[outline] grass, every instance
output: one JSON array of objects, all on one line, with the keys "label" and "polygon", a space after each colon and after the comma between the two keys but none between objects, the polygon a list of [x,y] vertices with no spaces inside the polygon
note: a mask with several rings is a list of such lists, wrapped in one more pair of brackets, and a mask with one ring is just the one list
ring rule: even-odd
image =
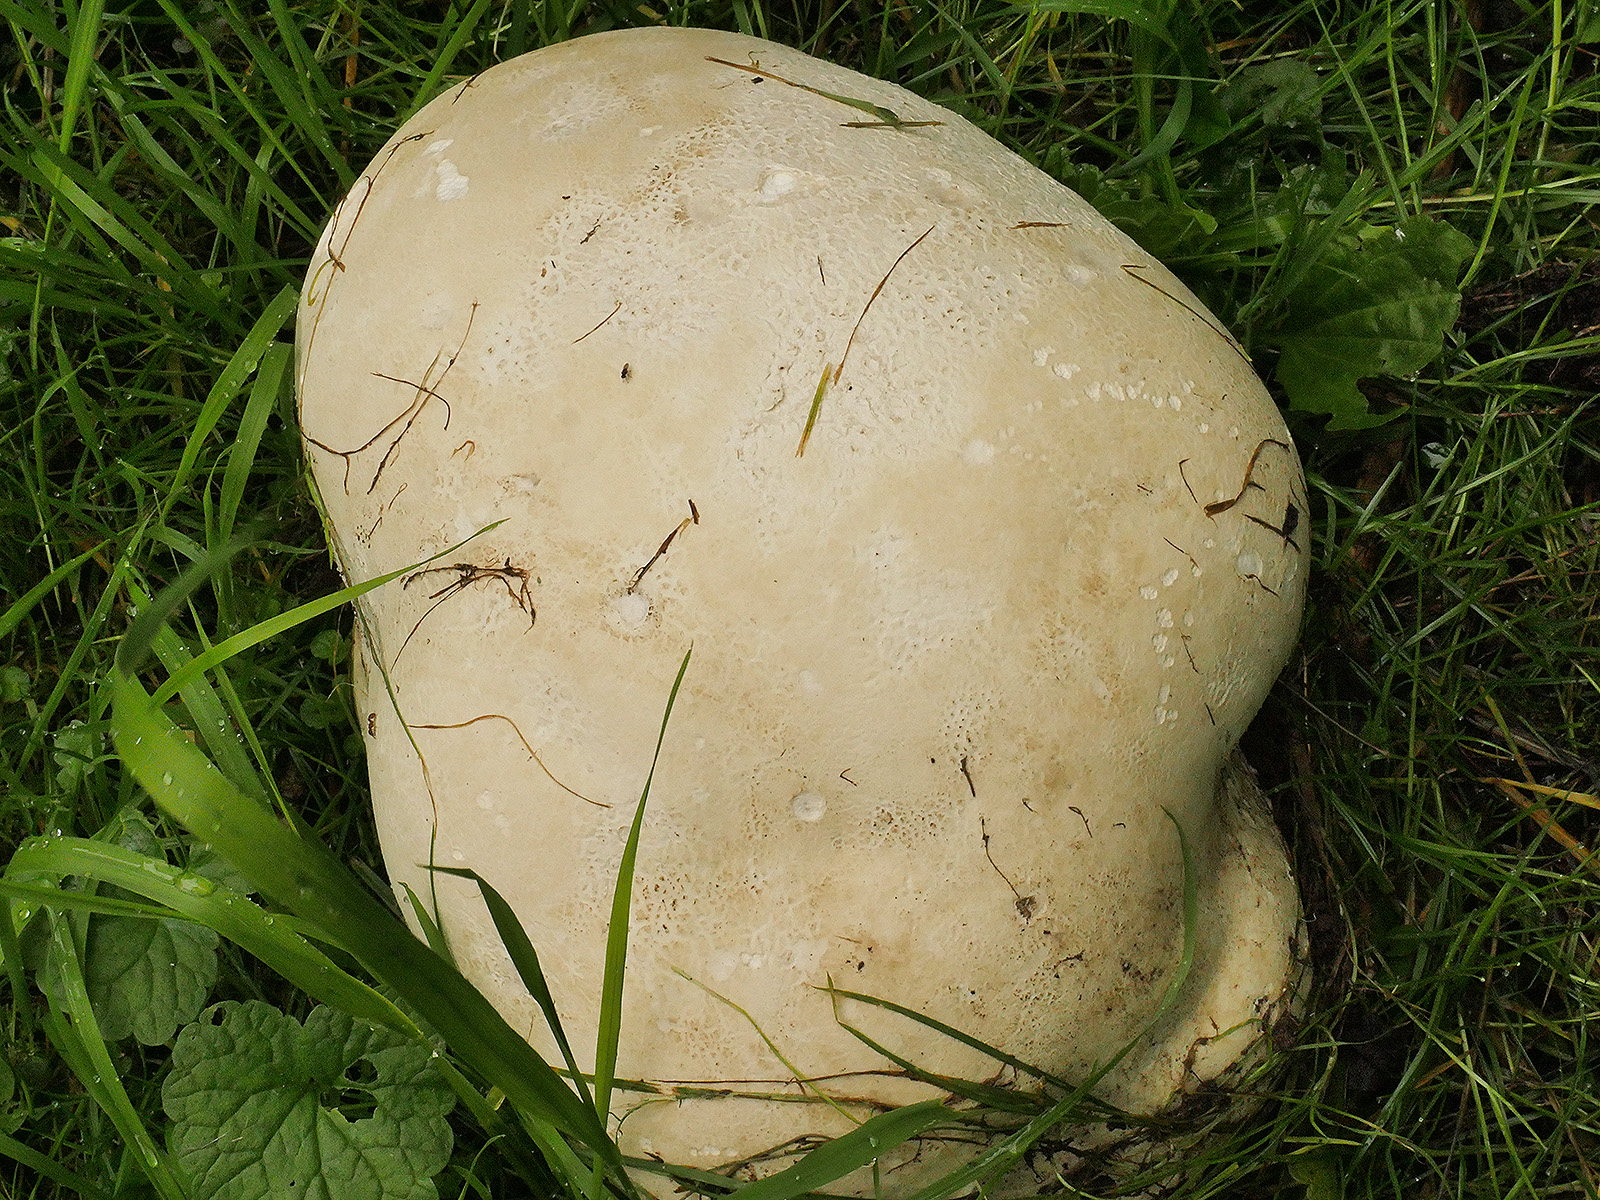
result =
[{"label": "grass", "polygon": [[[1297,861],[1317,985],[1303,1016],[1273,1029],[1274,1057],[1243,1084],[1263,1105],[1241,1123],[1222,1096],[1204,1092],[1159,1121],[1169,1154],[1084,1159],[1063,1180],[1080,1194],[1333,1197],[1600,1197],[1600,883],[1600,524],[1599,19],[1582,4],[999,3],[994,0],[769,4],[758,1],[374,4],[273,0],[266,5],[0,1],[5,114],[0,135],[0,785],[0,842],[19,851],[6,875],[0,1189],[16,1197],[184,1195],[163,1153],[171,1041],[101,1036],[89,923],[184,912],[222,928],[214,977],[190,980],[200,1000],[263,1000],[303,1017],[317,996],[405,1032],[426,1008],[371,981],[371,960],[292,905],[226,907],[217,898],[262,864],[225,866],[143,796],[160,778],[115,754],[112,713],[179,714],[239,805],[275,807],[331,851],[320,867],[373,922],[392,919],[355,880],[381,876],[348,680],[349,608],[316,603],[340,590],[306,486],[287,382],[288,314],[321,223],[389,133],[424,100],[497,61],[570,34],[658,21],[754,31],[900,83],[958,111],[1087,195],[1181,274],[1272,377],[1308,285],[1319,288],[1343,236],[1429,215],[1463,234],[1462,317],[1413,373],[1365,381],[1364,401],[1385,423],[1343,428],[1279,389],[1309,469],[1313,590],[1301,650],[1246,739]],[[437,1185],[444,1196],[595,1193],[580,1122],[467,1043],[454,1041],[454,1147]],[[247,546],[139,635],[164,671],[120,672],[118,644],[163,587],[239,533]],[[189,674],[174,707],[147,711],[132,692],[224,642],[238,649]]]}]

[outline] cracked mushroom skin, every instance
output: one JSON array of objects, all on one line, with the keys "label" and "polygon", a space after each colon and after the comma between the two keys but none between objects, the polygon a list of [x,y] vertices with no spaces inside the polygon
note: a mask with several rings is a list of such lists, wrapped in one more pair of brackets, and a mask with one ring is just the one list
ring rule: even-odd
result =
[{"label": "cracked mushroom skin", "polygon": [[[352,584],[448,552],[361,598],[358,692],[378,828],[392,879],[426,899],[462,969],[547,1056],[555,1049],[473,886],[424,866],[473,867],[508,899],[533,938],[574,1046],[593,1045],[611,889],[677,666],[694,645],[643,817],[618,1074],[657,1085],[615,1099],[625,1148],[697,1166],[726,1165],[851,1126],[820,1092],[855,1116],[934,1094],[843,1028],[845,1021],[931,1072],[988,1080],[998,1063],[918,1022],[827,993],[828,983],[915,1009],[1070,1080],[1138,1042],[1096,1090],[1109,1101],[1148,1112],[1234,1062],[1293,991],[1298,903],[1283,847],[1234,745],[1292,650],[1306,579],[1305,485],[1286,427],[1240,348],[1180,282],[1079,198],[963,120],[903,90],[758,39],[710,31],[656,29],[597,34],[508,61],[451,89],[405,123],[338,206],[312,260],[297,322],[300,425],[339,561]],[[1176,825],[1183,828],[1200,899],[1194,966],[1176,1004],[1148,1028],[1182,955],[1184,866]],[[687,1099],[688,1083],[728,1095]]]}]

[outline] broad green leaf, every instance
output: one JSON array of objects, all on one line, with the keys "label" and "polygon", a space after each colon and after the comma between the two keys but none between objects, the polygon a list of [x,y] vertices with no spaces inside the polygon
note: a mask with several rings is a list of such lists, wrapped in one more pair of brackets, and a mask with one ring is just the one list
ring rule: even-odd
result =
[{"label": "broad green leaf", "polygon": [[15,911],[23,920],[45,904],[65,910],[110,911],[129,902],[15,882],[24,879],[58,880],[70,875],[110,884],[159,904],[170,914],[181,914],[227,937],[313,997],[414,1038],[420,1036],[415,1025],[389,1001],[340,968],[296,931],[290,918],[264,911],[239,892],[215,882],[197,867],[187,872],[162,861],[94,840],[58,836],[30,839],[17,850],[0,885],[0,895],[10,895],[25,905]]},{"label": "broad green leaf", "polygon": [[[217,976],[218,933],[208,927],[174,916],[145,916],[102,912],[88,917],[83,943],[82,977],[104,1040],[114,1042],[133,1036],[144,1045],[168,1045],[181,1026],[193,1020],[204,1005]],[[116,845],[157,865],[165,866],[159,841],[149,821],[133,807],[120,810],[94,840]],[[60,997],[62,984],[59,957],[52,952],[46,960],[41,985],[51,996]],[[114,887],[105,899],[117,902]]]},{"label": "broad green leaf", "polygon": [[1310,128],[1319,120],[1322,106],[1318,76],[1309,65],[1297,59],[1283,58],[1247,67],[1224,89],[1219,99],[1221,106],[1231,119],[1238,120],[1252,113],[1259,113],[1263,127],[1269,129],[1300,126]]},{"label": "broad green leaf", "polygon": [[1304,1200],[1341,1200],[1343,1189],[1340,1178],[1339,1158],[1336,1151],[1327,1149],[1297,1154],[1290,1158],[1288,1164],[1291,1177],[1305,1187]]},{"label": "broad green leaf", "polygon": [[1442,352],[1444,335],[1453,325],[1459,313],[1458,275],[1473,249],[1471,241],[1445,223],[1419,216],[1357,244],[1335,243],[1287,297],[1288,312],[1272,340],[1282,351],[1275,374],[1296,410],[1332,415],[1329,429],[1356,429],[1383,423],[1389,417],[1371,414],[1356,382],[1373,376],[1403,376],[1421,369]]},{"label": "broad green leaf", "polygon": [[99,915],[92,918],[87,935],[83,976],[105,1040],[115,1042],[131,1035],[144,1045],[164,1045],[171,1041],[179,1028],[197,1016],[217,978],[217,933],[188,920]]},{"label": "broad green leaf", "polygon": [[261,1000],[215,1005],[182,1032],[172,1053],[172,1069],[163,1087],[163,1106],[172,1123],[170,1145],[177,1161],[189,1174],[194,1200],[432,1200],[438,1194],[432,1178],[448,1163],[453,1138],[446,1119],[456,1100],[425,1047],[321,1005],[314,1009],[303,1025]]}]

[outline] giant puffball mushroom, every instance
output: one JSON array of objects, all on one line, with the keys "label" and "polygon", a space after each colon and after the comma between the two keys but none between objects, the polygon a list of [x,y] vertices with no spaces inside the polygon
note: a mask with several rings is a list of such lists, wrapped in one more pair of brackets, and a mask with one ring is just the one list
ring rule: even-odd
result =
[{"label": "giant puffball mushroom", "polygon": [[[1076,196],[959,117],[899,88],[747,36],[655,28],[593,35],[505,62],[450,89],[403,125],[337,208],[313,258],[298,320],[300,422],[340,564],[354,583],[454,550],[361,598],[359,702],[379,832],[391,877],[430,905],[462,969],[553,1062],[554,1046],[473,885],[426,865],[475,869],[507,898],[530,934],[575,1047],[593,1046],[611,890],[679,661],[694,652],[656,767],[640,840],[618,1075],[657,1086],[617,1093],[624,1148],[699,1167],[726,1165],[845,1130],[879,1106],[939,1095],[853,1035],[846,1023],[930,1072],[984,1081],[999,1069],[984,1053],[892,1011],[829,994],[829,984],[911,1008],[1071,1081],[1139,1040],[1096,1090],[1108,1101],[1146,1112],[1229,1066],[1292,999],[1298,906],[1283,847],[1234,745],[1292,650],[1306,583],[1305,484],[1285,426],[1241,348],[1180,281]],[[1147,1029],[1184,949],[1182,829],[1199,898],[1193,968],[1175,1006]]]}]

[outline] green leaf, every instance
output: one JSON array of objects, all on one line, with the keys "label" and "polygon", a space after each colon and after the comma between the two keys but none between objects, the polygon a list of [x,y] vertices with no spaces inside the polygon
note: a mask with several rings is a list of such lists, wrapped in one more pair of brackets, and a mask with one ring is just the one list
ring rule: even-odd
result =
[{"label": "green leaf", "polygon": [[[113,734],[124,767],[166,812],[230,859],[262,894],[277,899],[324,936],[339,941],[420,1013],[447,1041],[455,1053],[500,1088],[514,1105],[584,1142],[620,1172],[621,1157],[596,1115],[460,973],[412,937],[403,924],[365,889],[324,845],[309,839],[233,787],[156,705],[140,683],[119,666],[112,674]],[[158,626],[141,625],[148,614],[142,614],[119,648],[119,661],[138,661]],[[150,612],[164,612],[160,597]]]},{"label": "green leaf", "polygon": [[1572,39],[1575,43],[1586,45],[1600,42],[1600,0],[1580,0],[1575,7],[1574,33]]},{"label": "green leaf", "polygon": [[57,768],[56,781],[64,789],[72,789],[91,775],[98,765],[104,744],[104,727],[99,724],[89,725],[80,720],[74,720],[55,734],[53,740],[55,748],[53,755]]},{"label": "green leaf", "polygon": [[[82,977],[102,1036],[110,1043],[132,1036],[145,1046],[165,1045],[200,1012],[216,980],[218,935],[214,930],[182,918],[100,913],[89,918],[83,953]],[[95,840],[109,842],[164,867],[159,840],[147,819],[134,808],[121,809]],[[62,994],[61,962],[53,950],[45,962],[40,985],[55,998]],[[118,903],[115,894],[106,899]]]},{"label": "green leaf", "polygon": [[1323,1150],[1296,1154],[1289,1159],[1289,1172],[1295,1181],[1305,1186],[1305,1200],[1340,1200],[1343,1194],[1337,1153],[1331,1150]]},{"label": "green leaf", "polygon": [[1444,333],[1455,324],[1461,299],[1455,282],[1474,245],[1446,223],[1419,216],[1353,245],[1343,241],[1331,244],[1321,260],[1287,296],[1287,313],[1272,341],[1282,350],[1276,373],[1295,410],[1332,415],[1329,429],[1358,429],[1383,423],[1389,417],[1370,413],[1356,382],[1370,376],[1402,376],[1419,370],[1442,352]]},{"label": "green leaf", "polygon": [[14,665],[8,664],[0,667],[0,703],[16,703],[27,699],[31,693],[32,683],[31,678],[25,670]]},{"label": "green leaf", "polygon": [[303,1025],[260,1000],[217,1004],[182,1032],[173,1051],[171,1072],[163,1087],[163,1106],[172,1123],[170,1143],[177,1161],[189,1173],[194,1200],[279,1200],[430,1200],[438,1194],[432,1179],[448,1162],[453,1139],[446,1118],[456,1101],[426,1048],[321,1005],[314,1009]]},{"label": "green leaf", "polygon": [[144,1045],[164,1045],[200,1011],[217,977],[217,933],[188,920],[101,915],[93,918],[88,931],[84,971],[86,986],[104,1037],[112,1043],[131,1035]]},{"label": "green leaf", "polygon": [[1224,90],[1219,99],[1223,110],[1236,121],[1258,111],[1263,126],[1268,129],[1302,126],[1312,129],[1320,118],[1322,106],[1319,81],[1315,70],[1301,60],[1285,58],[1246,67]]}]

